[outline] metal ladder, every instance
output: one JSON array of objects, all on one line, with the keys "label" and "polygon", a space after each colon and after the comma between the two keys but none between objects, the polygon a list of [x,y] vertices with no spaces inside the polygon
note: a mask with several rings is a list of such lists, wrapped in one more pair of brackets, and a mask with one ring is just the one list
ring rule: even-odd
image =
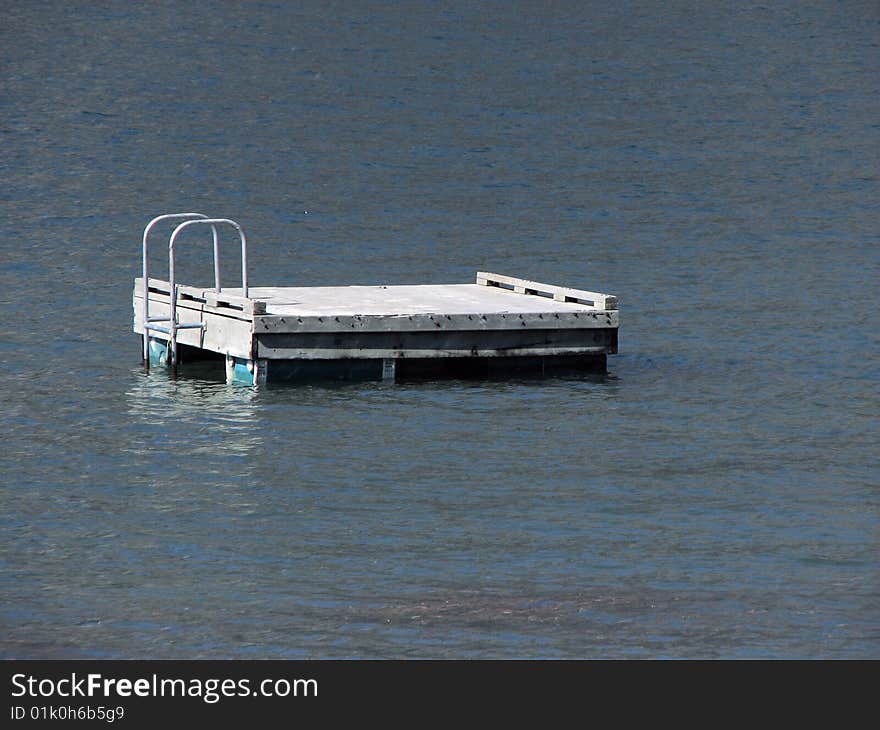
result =
[{"label": "metal ladder", "polygon": [[[170,365],[173,371],[177,365],[177,333],[179,329],[194,328],[205,329],[205,322],[182,324],[177,321],[177,311],[178,287],[175,276],[175,244],[178,236],[185,229],[194,225],[210,225],[213,239],[214,289],[218,294],[222,291],[220,278],[218,225],[226,225],[234,227],[238,232],[241,244],[242,296],[248,298],[247,267],[247,243],[243,229],[237,222],[226,218],[211,218],[201,213],[173,213],[158,216],[152,219],[144,229],[142,242],[143,304],[143,359],[145,368],[149,370],[149,348],[150,332],[158,332],[168,335],[170,354]],[[175,227],[169,239],[169,264],[170,312],[168,317],[151,317],[149,313],[149,236],[152,229],[159,222],[172,219],[187,219]]]}]

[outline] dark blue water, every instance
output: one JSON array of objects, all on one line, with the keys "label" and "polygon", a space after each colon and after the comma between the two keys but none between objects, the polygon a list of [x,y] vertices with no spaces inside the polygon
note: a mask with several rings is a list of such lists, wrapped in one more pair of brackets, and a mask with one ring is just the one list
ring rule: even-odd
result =
[{"label": "dark blue water", "polygon": [[[0,655],[8,657],[880,657],[880,330],[877,281],[880,274],[880,9],[875,1],[770,3],[209,3],[7,3],[0,28],[0,398],[4,441],[0,458]],[[157,213],[195,209],[240,220],[248,231],[253,285],[468,282],[479,269],[614,293],[621,299],[620,355],[609,359],[608,377],[252,389],[140,371],[140,341],[131,331],[131,286],[140,266],[140,230]],[[210,279],[207,255],[183,250],[184,280]]]}]

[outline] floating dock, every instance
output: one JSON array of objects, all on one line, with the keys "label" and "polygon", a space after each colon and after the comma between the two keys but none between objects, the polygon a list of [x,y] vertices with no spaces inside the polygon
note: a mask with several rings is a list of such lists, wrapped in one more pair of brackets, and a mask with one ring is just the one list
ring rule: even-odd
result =
[{"label": "floating dock", "polygon": [[[247,242],[241,226],[232,220],[193,214],[171,214],[153,219],[143,233],[143,276],[134,280],[134,331],[142,336],[144,365],[177,367],[181,362],[211,358],[224,359],[227,381],[252,384],[319,379],[394,379],[426,375],[489,375],[507,372],[605,371],[607,355],[617,353],[618,302],[612,295],[552,285],[479,271],[473,284],[288,287],[249,287],[247,281]],[[215,287],[207,289],[177,283],[175,276],[175,250],[181,230],[197,225],[210,227],[213,238]],[[242,266],[241,287],[220,287],[218,228],[233,227],[240,235]],[[156,222],[183,217],[169,238],[169,280],[150,278],[148,267],[149,235]]]}]

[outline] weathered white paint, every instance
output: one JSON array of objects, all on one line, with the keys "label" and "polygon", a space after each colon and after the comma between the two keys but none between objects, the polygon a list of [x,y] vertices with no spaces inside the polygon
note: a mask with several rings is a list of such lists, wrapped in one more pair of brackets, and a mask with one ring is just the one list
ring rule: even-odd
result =
[{"label": "weathered white paint", "polygon": [[555,301],[562,302],[569,302],[601,309],[614,310],[618,309],[618,301],[616,296],[607,294],[553,285],[549,285],[529,280],[486,272],[478,272],[476,276],[476,283],[482,286],[499,288],[503,287],[518,294],[532,295],[544,298],[551,298]]}]

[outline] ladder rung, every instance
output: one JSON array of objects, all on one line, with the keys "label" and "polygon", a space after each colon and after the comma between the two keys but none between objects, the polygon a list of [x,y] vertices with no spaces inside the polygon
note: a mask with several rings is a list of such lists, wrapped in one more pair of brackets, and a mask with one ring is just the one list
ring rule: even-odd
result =
[{"label": "ladder rung", "polygon": [[[206,323],[186,323],[184,324],[178,324],[175,329],[206,328]],[[170,328],[151,324],[147,324],[146,329],[169,333],[170,333]]]},{"label": "ladder rung", "polygon": [[148,322],[169,322],[171,318],[165,317],[148,317]]},{"label": "ladder rung", "polygon": [[[175,329],[179,330],[181,329],[204,328],[206,327],[206,323],[183,323],[176,325]],[[149,321],[145,326],[146,329],[170,334],[170,327],[165,327],[149,323]],[[149,320],[151,321],[171,321],[167,318],[163,320]]]}]

